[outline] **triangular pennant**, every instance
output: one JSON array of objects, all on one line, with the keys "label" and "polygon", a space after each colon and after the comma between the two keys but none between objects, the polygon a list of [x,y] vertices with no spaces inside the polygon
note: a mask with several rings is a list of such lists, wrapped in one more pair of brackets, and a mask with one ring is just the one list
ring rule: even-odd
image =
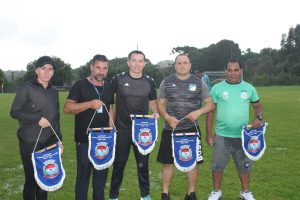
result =
[{"label": "triangular pennant", "polygon": [[101,170],[105,169],[109,167],[113,164],[115,157],[115,156],[116,134],[114,129],[107,131],[105,131],[101,128],[97,130],[93,128],[89,129],[89,143],[88,156],[95,169],[100,170]]},{"label": "triangular pennant", "polygon": [[242,132],[242,146],[245,153],[248,158],[254,161],[256,161],[260,159],[264,153],[264,152],[266,148],[265,137],[264,137],[266,129],[266,124],[263,124],[262,126],[258,128],[248,129],[247,127],[243,127]]},{"label": "triangular pennant", "polygon": [[47,149],[47,148],[43,151],[32,152],[32,160],[34,171],[34,176],[36,181],[40,188],[41,188],[46,191],[54,191],[59,189],[63,184],[63,182],[65,178],[65,171],[62,164],[61,155],[61,150],[58,144],[56,144],[54,148],[50,149]]},{"label": "triangular pennant", "polygon": [[180,133],[180,137],[178,133],[173,133],[172,136],[172,152],[174,160],[175,167],[179,170],[183,172],[186,172],[191,170],[196,166],[197,162],[199,162],[203,160],[201,147],[197,132],[193,133],[184,134],[186,133]]},{"label": "triangular pennant", "polygon": [[140,153],[144,155],[148,154],[153,150],[158,136],[157,120],[158,119],[141,117],[141,118],[134,117],[132,125],[132,139],[134,143],[137,147]]}]

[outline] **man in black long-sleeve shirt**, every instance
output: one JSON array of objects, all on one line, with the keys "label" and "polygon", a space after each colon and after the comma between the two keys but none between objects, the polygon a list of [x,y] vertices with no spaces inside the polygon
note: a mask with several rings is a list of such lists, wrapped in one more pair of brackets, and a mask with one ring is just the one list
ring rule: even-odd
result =
[{"label": "man in black long-sleeve shirt", "polygon": [[59,119],[60,121],[58,91],[51,85],[50,81],[54,73],[55,64],[51,58],[47,56],[43,56],[37,60],[36,69],[35,68],[36,77],[24,84],[18,91],[11,108],[10,115],[19,121],[20,127],[17,132],[19,141],[20,153],[23,165],[25,176],[25,182],[23,190],[23,198],[27,200],[36,199],[47,199],[47,192],[41,189],[37,184],[34,178],[34,174],[31,156],[41,128],[43,129],[35,150],[39,150],[56,143],[58,140],[50,127],[50,123],[60,139],[62,138],[60,131]]}]

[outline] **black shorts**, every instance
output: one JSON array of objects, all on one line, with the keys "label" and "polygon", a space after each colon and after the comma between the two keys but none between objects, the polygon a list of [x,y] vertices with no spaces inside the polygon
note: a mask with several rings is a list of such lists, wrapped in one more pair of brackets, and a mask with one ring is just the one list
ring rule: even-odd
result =
[{"label": "black shorts", "polygon": [[[174,160],[172,154],[172,138],[171,133],[172,135],[172,130],[168,130],[164,128],[162,132],[162,135],[159,149],[157,157],[157,161],[164,164],[174,164]],[[181,130],[175,130],[175,134],[177,132],[194,132],[198,131],[194,127],[190,128]],[[200,140],[199,144],[199,148],[201,156],[203,156],[202,150],[201,133],[199,127],[197,127],[199,131],[199,140]],[[196,163],[199,164],[203,162],[203,160],[199,161]]]}]

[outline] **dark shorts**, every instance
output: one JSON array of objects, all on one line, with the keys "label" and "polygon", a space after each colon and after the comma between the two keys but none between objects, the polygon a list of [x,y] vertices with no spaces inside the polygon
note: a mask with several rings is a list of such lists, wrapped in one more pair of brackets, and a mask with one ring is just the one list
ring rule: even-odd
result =
[{"label": "dark shorts", "polygon": [[233,157],[237,171],[241,173],[246,173],[250,172],[252,167],[252,163],[250,159],[246,156],[243,150],[242,145],[241,138],[229,138],[216,135],[214,140],[213,147],[213,151],[212,170],[215,171],[224,171],[231,156]]},{"label": "dark shorts", "polygon": [[[162,135],[159,149],[157,157],[157,161],[164,164],[174,164],[174,160],[172,154],[172,138],[171,133],[172,135],[172,130],[168,130],[164,128],[162,132]],[[197,138],[200,140],[199,144],[198,149],[201,159],[198,160],[197,163],[198,164],[202,163],[203,161],[202,145],[201,138],[201,132],[199,128],[200,127],[198,127],[200,138]],[[177,132],[195,132],[197,131],[194,126],[193,128],[186,129],[180,130],[175,130],[175,134]]]}]

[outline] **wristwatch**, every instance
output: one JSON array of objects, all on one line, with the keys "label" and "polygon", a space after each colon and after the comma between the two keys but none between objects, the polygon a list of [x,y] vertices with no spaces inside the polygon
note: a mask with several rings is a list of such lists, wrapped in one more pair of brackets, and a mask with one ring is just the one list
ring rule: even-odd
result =
[{"label": "wristwatch", "polygon": [[258,115],[255,117],[261,121],[263,120],[263,119],[262,115]]}]

